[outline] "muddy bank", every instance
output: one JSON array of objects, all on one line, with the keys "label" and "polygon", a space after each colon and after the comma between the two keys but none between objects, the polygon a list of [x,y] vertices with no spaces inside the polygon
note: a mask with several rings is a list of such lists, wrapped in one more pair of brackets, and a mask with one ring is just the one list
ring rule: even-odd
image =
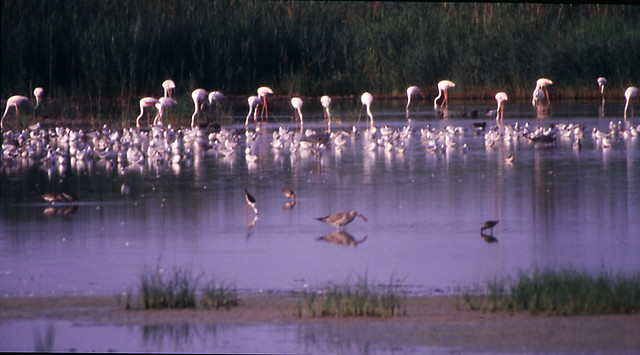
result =
[{"label": "muddy bank", "polygon": [[598,351],[631,352],[640,351],[640,339],[637,335],[640,328],[640,315],[573,316],[569,317],[467,311],[463,300],[454,296],[442,297],[418,297],[405,300],[406,315],[393,318],[377,319],[298,318],[298,297],[291,295],[255,295],[242,297],[240,306],[229,310],[141,310],[132,301],[132,309],[125,309],[126,300],[122,297],[109,296],[83,297],[10,298],[0,300],[0,321],[27,319],[76,320],[102,324],[142,326],[181,324],[250,324],[261,323],[318,325],[332,328],[336,337],[387,345],[452,347],[472,351]]}]

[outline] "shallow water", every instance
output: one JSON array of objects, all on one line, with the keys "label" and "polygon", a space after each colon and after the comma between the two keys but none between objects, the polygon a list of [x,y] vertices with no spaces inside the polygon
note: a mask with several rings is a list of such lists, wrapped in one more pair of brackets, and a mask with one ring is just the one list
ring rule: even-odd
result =
[{"label": "shallow water", "polygon": [[[454,149],[432,154],[420,141],[420,129],[428,125],[440,130],[448,125],[469,128],[471,122],[483,121],[495,126],[494,118],[464,119],[460,118],[438,119],[429,110],[411,121],[414,131],[404,153],[365,149],[363,138],[349,139],[341,153],[331,147],[320,154],[276,153],[269,147],[276,124],[269,125],[256,139],[257,163],[247,164],[244,153],[244,125],[234,126],[242,138],[235,154],[228,158],[210,150],[190,163],[158,170],[147,166],[121,173],[116,164],[99,163],[61,171],[41,168],[36,162],[27,168],[2,168],[0,214],[0,280],[2,296],[119,294],[138,289],[139,278],[146,268],[183,268],[231,284],[244,291],[291,290],[333,282],[354,281],[363,276],[380,283],[398,282],[410,295],[452,293],[461,288],[481,286],[488,279],[511,277],[520,271],[569,267],[593,271],[634,272],[640,269],[640,140],[618,138],[610,148],[603,148],[590,134],[594,127],[608,132],[610,123],[622,120],[620,103],[610,103],[603,117],[594,103],[552,104],[552,116],[536,121],[530,104],[510,104],[505,110],[505,124],[579,123],[587,126],[580,152],[572,149],[571,139],[560,138],[552,145],[535,144],[523,139],[486,148],[484,137],[468,131],[455,139],[457,146],[468,145],[466,154]],[[336,228],[315,218],[354,209],[367,217],[367,222],[357,218],[345,229],[355,240],[366,240],[356,246],[335,245],[318,239],[334,232]],[[44,192],[73,191],[80,199],[77,209],[65,206],[54,213],[45,213],[49,205],[39,198]],[[403,106],[374,108],[377,127],[388,125],[397,130],[406,125]],[[478,231],[486,220],[500,220],[492,234],[499,242],[487,244]],[[257,200],[258,220],[245,216],[245,186]],[[282,189],[291,187],[297,197],[294,207],[286,210]],[[323,123],[306,121],[305,128],[322,128]],[[504,161],[508,152],[516,158],[512,165]],[[344,120],[346,130],[351,128],[353,117]],[[482,112],[487,105],[467,106]],[[636,128],[640,120],[628,120]]]}]

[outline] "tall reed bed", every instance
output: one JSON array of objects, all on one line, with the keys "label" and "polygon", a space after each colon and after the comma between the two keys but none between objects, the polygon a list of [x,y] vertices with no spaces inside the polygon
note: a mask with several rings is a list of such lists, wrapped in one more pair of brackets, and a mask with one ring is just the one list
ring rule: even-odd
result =
[{"label": "tall reed bed", "polygon": [[145,309],[163,309],[170,308],[175,309],[199,307],[203,308],[228,309],[239,305],[239,301],[235,287],[211,280],[201,289],[197,288],[201,276],[194,277],[191,271],[180,268],[173,268],[169,272],[159,266],[154,269],[146,267],[140,276],[140,292],[141,300]]},{"label": "tall reed bed", "polygon": [[603,272],[595,276],[585,271],[568,270],[552,271],[545,271],[537,270],[530,274],[520,273],[515,281],[511,283],[505,280],[494,280],[487,283],[486,293],[480,294],[468,292],[463,295],[469,309],[479,309],[491,311],[526,311],[534,314],[543,313],[558,315],[597,314],[627,314],[640,312],[640,273],[629,275],[614,275]]},{"label": "tall reed bed", "polygon": [[312,289],[306,289],[299,295],[298,304],[298,316],[347,318],[356,317],[376,317],[380,318],[391,317],[405,314],[400,295],[398,291],[399,286],[391,282],[387,285],[370,285],[366,276],[359,278],[357,283],[353,285],[347,282],[340,284],[330,283],[323,287]]},{"label": "tall reed bed", "polygon": [[435,91],[435,83],[447,77],[458,84],[451,95],[493,96],[497,89],[509,92],[510,97],[529,96],[537,77],[548,77],[555,81],[554,95],[597,96],[595,80],[598,76],[608,77],[610,94],[640,82],[639,64],[640,40],[640,11],[636,5],[586,5],[510,3],[426,3],[227,0],[162,1],[156,0],[66,1],[7,0],[1,2],[2,30],[1,35],[2,95],[27,94],[36,86],[43,86],[49,96],[95,99],[162,96],[161,82],[170,77],[178,84],[177,93],[185,96],[197,87],[220,90],[228,94],[248,95],[261,85],[269,85],[280,95],[352,95],[366,90],[379,94],[403,94],[407,85],[417,85]]}]

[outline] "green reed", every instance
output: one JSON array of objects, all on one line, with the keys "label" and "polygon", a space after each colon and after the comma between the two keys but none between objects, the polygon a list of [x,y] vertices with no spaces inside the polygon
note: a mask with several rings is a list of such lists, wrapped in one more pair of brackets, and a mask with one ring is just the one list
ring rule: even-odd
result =
[{"label": "green reed", "polygon": [[[239,305],[239,301],[235,287],[222,283],[216,282],[213,278],[201,289],[197,286],[202,275],[194,277],[191,271],[180,268],[173,268],[168,271],[162,268],[158,267],[154,269],[145,268],[140,277],[140,293],[144,309],[164,309],[195,308],[199,306],[206,309],[213,308],[217,309],[224,308],[228,309]],[[130,309],[130,303],[128,299],[126,308]]]},{"label": "green reed", "polygon": [[524,311],[534,314],[543,313],[559,315],[594,314],[625,314],[636,313],[640,311],[640,273],[629,275],[613,275],[603,272],[593,275],[584,271],[569,270],[551,271],[536,270],[532,274],[520,273],[515,282],[510,283],[506,280],[496,280],[488,282],[486,292],[480,294],[476,292],[465,292],[463,297],[469,309],[474,310],[480,309],[488,311]]},{"label": "green reed", "polygon": [[492,98],[497,89],[507,91],[511,97],[529,97],[537,77],[550,77],[555,83],[552,96],[597,96],[595,78],[602,76],[609,78],[608,92],[619,96],[626,86],[640,82],[638,70],[640,46],[640,11],[637,6],[592,4],[463,3],[342,2],[234,0],[159,1],[155,0],[67,1],[8,0],[1,2],[2,29],[1,34],[2,98],[17,94],[28,95],[35,86],[44,86],[47,97],[70,97],[93,101],[115,98],[136,99],[145,96],[162,96],[161,82],[170,77],[178,84],[176,95],[187,97],[194,88],[218,89],[230,95],[254,94],[257,86],[268,85],[281,95],[356,95],[367,89],[375,94],[402,95],[409,84],[431,89],[428,95],[434,95],[435,82],[447,78],[459,84],[450,94]]},{"label": "green reed", "polygon": [[298,305],[298,316],[347,318],[356,317],[376,317],[381,318],[398,316],[404,314],[404,310],[401,297],[398,291],[399,286],[391,282],[387,285],[370,285],[366,276],[359,278],[357,283],[353,285],[347,282],[340,284],[330,283],[323,287],[315,289],[306,289],[299,294]]}]

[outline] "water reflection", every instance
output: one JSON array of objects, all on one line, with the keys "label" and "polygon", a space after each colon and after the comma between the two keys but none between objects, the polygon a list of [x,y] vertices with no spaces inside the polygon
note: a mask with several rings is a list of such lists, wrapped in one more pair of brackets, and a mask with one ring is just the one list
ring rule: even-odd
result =
[{"label": "water reflection", "polygon": [[325,236],[323,236],[318,238],[318,240],[321,240],[339,245],[350,246],[356,246],[364,242],[368,238],[365,236],[360,240],[356,240],[352,235],[347,232],[341,231],[337,231]]},{"label": "water reflection", "polygon": [[[308,133],[286,124],[263,124],[259,131],[233,125],[216,130],[154,128],[147,132],[102,128],[94,132],[43,130],[5,135],[0,173],[0,258],[3,262],[0,278],[5,294],[113,293],[136,284],[135,270],[142,264],[154,264],[159,257],[170,265],[221,272],[242,289],[288,289],[296,286],[294,280],[303,279],[318,282],[345,278],[344,272],[368,271],[381,279],[398,272],[417,290],[447,289],[534,266],[573,266],[600,269],[602,265],[615,271],[638,270],[640,241],[633,231],[640,229],[640,146],[632,120],[599,119],[596,105],[553,105],[553,118],[536,119],[530,103],[506,105],[504,126],[455,118],[405,121],[376,112],[377,131],[364,124],[353,128],[343,116],[342,130],[335,125],[329,140],[302,140]],[[330,211],[360,210],[370,221],[352,226],[359,233],[329,237],[328,227],[314,220]],[[500,228],[488,235],[500,241],[489,253],[477,253],[477,231],[484,221],[500,219]],[[40,196],[46,192],[72,191],[80,198],[79,207],[45,205]],[[320,235],[353,244],[368,239],[356,248],[338,248],[316,242]],[[260,215],[242,213],[246,203],[245,187],[256,199]],[[307,122],[304,127],[318,131],[327,127],[323,122]],[[283,188],[297,192],[295,199],[283,198]],[[482,106],[466,106],[466,111],[483,110]]]}]

